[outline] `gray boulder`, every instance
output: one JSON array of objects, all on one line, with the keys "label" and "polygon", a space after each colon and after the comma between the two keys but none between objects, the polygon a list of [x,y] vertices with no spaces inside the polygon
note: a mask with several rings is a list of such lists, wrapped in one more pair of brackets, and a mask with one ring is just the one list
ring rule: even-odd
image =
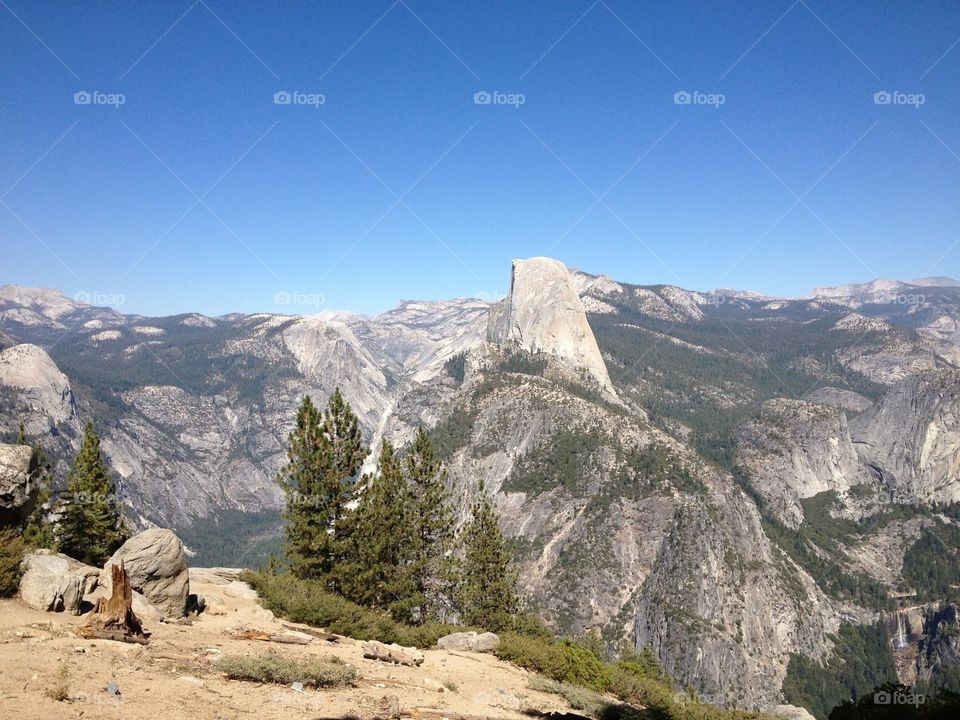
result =
[{"label": "gray boulder", "polygon": [[29,446],[0,443],[0,522],[15,522],[23,519],[31,512],[38,490],[38,484],[33,476],[31,464],[32,450]]},{"label": "gray boulder", "polygon": [[20,597],[29,606],[39,610],[79,614],[84,595],[93,590],[97,583],[99,570],[61,554],[55,554],[45,549],[26,555],[21,565],[23,574],[20,583]]},{"label": "gray boulder", "polygon": [[437,642],[437,646],[441,649],[453,651],[490,652],[500,645],[500,639],[496,634],[489,632],[479,634],[473,631],[453,633],[440,638]]},{"label": "gray boulder", "polygon": [[109,592],[111,585],[110,567],[122,562],[129,576],[132,588],[143,595],[145,599],[170,617],[181,617],[186,614],[189,591],[189,575],[183,543],[170,529],[154,528],[142,532],[128,539],[106,563],[100,575],[100,582]]},{"label": "gray boulder", "polygon": [[814,716],[805,708],[784,704],[773,707],[772,714],[776,717],[783,718],[786,720],[815,720]]}]

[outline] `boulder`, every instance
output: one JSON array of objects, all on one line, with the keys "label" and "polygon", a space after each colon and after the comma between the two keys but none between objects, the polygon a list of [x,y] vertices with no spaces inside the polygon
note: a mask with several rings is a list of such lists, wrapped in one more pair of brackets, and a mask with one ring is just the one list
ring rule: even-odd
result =
[{"label": "boulder", "polygon": [[437,648],[453,651],[489,652],[497,648],[500,643],[500,639],[496,634],[489,632],[479,634],[473,631],[453,633],[442,637],[437,641]]},{"label": "boulder", "polygon": [[771,712],[774,716],[788,720],[815,720],[814,716],[805,708],[784,704],[776,706]]},{"label": "boulder", "polygon": [[189,574],[182,542],[170,529],[153,528],[135,535],[126,541],[106,563],[99,579],[109,594],[110,586],[111,566],[122,562],[128,574],[132,588],[143,595],[148,602],[154,605],[168,617],[182,617],[186,614],[189,591]]},{"label": "boulder", "polygon": [[46,550],[43,550],[26,555],[21,565],[23,573],[20,583],[20,597],[29,606],[39,610],[58,612],[62,611],[79,614],[84,595],[96,586],[99,570],[61,554],[56,554]]},{"label": "boulder", "polygon": [[5,444],[0,443],[0,523],[13,523],[23,519],[31,512],[39,488],[32,465],[32,450],[29,446]]}]

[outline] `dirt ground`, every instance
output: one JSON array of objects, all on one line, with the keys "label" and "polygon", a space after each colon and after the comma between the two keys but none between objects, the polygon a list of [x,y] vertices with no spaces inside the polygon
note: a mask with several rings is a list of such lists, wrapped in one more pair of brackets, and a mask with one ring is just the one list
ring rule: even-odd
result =
[{"label": "dirt ground", "polygon": [[[240,630],[253,629],[278,634],[291,633],[290,626],[259,606],[252,591],[223,571],[191,569],[191,591],[207,598],[209,611],[192,619],[192,625],[166,624],[155,618],[142,618],[151,636],[148,646],[78,638],[72,630],[83,621],[83,616],[35,611],[16,599],[0,601],[0,718],[49,720],[55,718],[174,720],[224,720],[241,717],[272,718],[387,718],[398,701],[402,717],[431,719],[518,718],[569,711],[560,697],[528,689],[530,674],[486,654],[425,650],[425,662],[417,668],[390,665],[363,658],[359,642],[345,638],[333,643],[318,638],[303,646],[232,638]],[[222,655],[257,655],[269,652],[289,657],[337,657],[357,668],[360,677],[354,687],[300,691],[287,686],[228,680],[216,669]],[[68,668],[67,701],[58,701],[48,696],[59,684],[60,666]],[[119,688],[118,696],[106,690],[112,682]]]}]

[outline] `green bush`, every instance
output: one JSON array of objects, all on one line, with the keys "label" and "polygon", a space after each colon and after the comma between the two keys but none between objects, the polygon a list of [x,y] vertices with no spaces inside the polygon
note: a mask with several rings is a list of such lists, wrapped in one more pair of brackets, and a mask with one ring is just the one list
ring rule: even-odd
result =
[{"label": "green bush", "polygon": [[330,632],[362,640],[371,640],[417,647],[431,647],[444,635],[465,629],[461,627],[442,624],[431,624],[415,627],[397,623],[387,616],[378,612],[361,606],[328,591],[321,582],[298,579],[289,574],[273,575],[266,572],[244,572],[240,578],[257,590],[265,607],[294,621],[323,628]]},{"label": "green bush", "polygon": [[326,660],[315,658],[294,659],[272,654],[267,654],[254,657],[234,656],[223,656],[217,667],[231,679],[247,680],[266,683],[288,684],[299,682],[319,688],[333,687],[349,683],[356,679],[357,675],[355,668],[335,658]]},{"label": "green bush", "polygon": [[0,528],[0,597],[9,597],[15,595],[18,590],[21,575],[20,564],[23,560],[24,546],[21,534],[14,528]]},{"label": "green bush", "polygon": [[501,643],[494,652],[498,657],[519,666],[537,671],[548,678],[559,682],[579,685],[600,692],[606,691],[610,684],[611,676],[610,667],[589,650],[566,640],[557,641],[536,637],[531,637],[509,632],[501,635]]}]

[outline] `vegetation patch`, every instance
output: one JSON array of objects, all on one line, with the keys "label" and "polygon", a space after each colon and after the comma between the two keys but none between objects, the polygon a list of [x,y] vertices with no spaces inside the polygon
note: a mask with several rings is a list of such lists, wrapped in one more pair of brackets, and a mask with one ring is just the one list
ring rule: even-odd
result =
[{"label": "vegetation patch", "polygon": [[571,430],[565,429],[557,432],[521,459],[503,485],[503,490],[509,492],[541,493],[559,486],[573,493],[582,493],[592,473],[591,457],[602,445],[603,437],[597,433],[584,430]]},{"label": "vegetation patch", "polygon": [[465,629],[460,626],[433,624],[414,627],[393,621],[387,614],[361,606],[327,590],[323,581],[299,579],[289,574],[275,575],[262,571],[246,571],[240,578],[256,589],[265,607],[293,621],[323,628],[330,632],[362,640],[377,640],[388,644],[392,643],[423,648],[432,647],[441,636]]},{"label": "vegetation patch", "polygon": [[960,526],[938,523],[933,526],[924,529],[919,537],[908,549],[904,557],[902,573],[906,582],[917,591],[918,599],[925,601],[957,601],[960,597]]},{"label": "vegetation patch", "polygon": [[819,720],[826,720],[832,709],[843,701],[857,702],[875,687],[884,683],[898,681],[886,626],[879,622],[875,625],[842,625],[835,640],[834,654],[825,665],[801,655],[791,654],[782,689],[787,703],[807,708]]},{"label": "vegetation patch", "polygon": [[328,659],[308,658],[299,659],[279,656],[275,654],[264,654],[255,657],[226,655],[218,662],[218,669],[231,679],[244,680],[265,683],[288,684],[298,682],[318,688],[327,688],[340,686],[353,682],[357,676],[356,668],[335,658]]}]

